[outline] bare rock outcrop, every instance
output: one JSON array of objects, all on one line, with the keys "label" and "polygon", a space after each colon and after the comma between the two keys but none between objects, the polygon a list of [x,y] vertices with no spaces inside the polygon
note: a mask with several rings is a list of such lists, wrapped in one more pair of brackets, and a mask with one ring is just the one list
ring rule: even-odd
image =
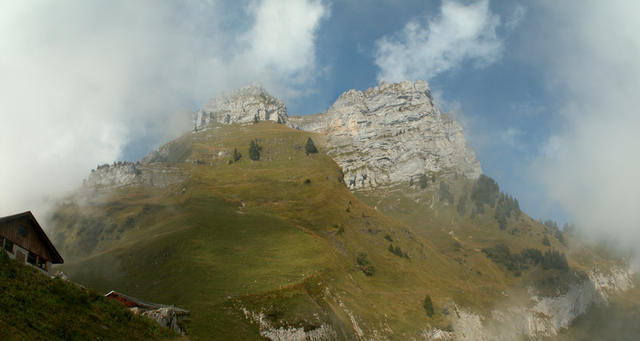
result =
[{"label": "bare rock outcrop", "polygon": [[248,123],[258,120],[268,120],[286,124],[297,129],[327,134],[328,153],[343,169],[345,182],[353,190],[380,187],[415,180],[423,174],[438,173],[457,174],[470,178],[477,178],[483,172],[473,152],[467,144],[461,125],[446,114],[441,114],[433,99],[429,86],[425,81],[405,82],[390,84],[383,82],[378,86],[364,91],[350,90],[342,94],[326,113],[303,116],[287,116],[286,106],[282,101],[270,95],[260,85],[254,84],[231,93],[211,100],[194,114],[194,130],[205,129],[212,121],[221,124]]},{"label": "bare rock outcrop", "polygon": [[279,99],[272,96],[258,83],[254,83],[248,86],[238,89],[231,93],[214,98],[205,104],[201,109],[194,113],[194,130],[202,129],[212,122],[216,122],[220,124],[247,123],[266,120],[281,123],[287,123],[287,111],[284,102]]},{"label": "bare rock outcrop", "polygon": [[190,315],[189,311],[171,306],[166,306],[155,309],[145,309],[134,307],[129,309],[135,314],[138,314],[151,320],[156,321],[159,325],[182,335],[186,335],[186,331],[183,326],[185,320],[188,320]]},{"label": "bare rock outcrop", "polygon": [[352,190],[378,187],[401,182],[407,182],[426,173],[457,173],[469,178],[476,178],[482,173],[481,167],[472,150],[467,144],[461,125],[446,114],[441,114],[433,99],[429,86],[425,81],[405,82],[390,84],[383,82],[378,86],[364,91],[350,90],[342,94],[326,113],[301,117],[289,117],[289,125],[295,128],[328,134],[329,155],[342,167],[345,177],[345,181]]},{"label": "bare rock outcrop", "polygon": [[433,328],[425,331],[423,335],[425,340],[505,340],[536,339],[550,338],[558,335],[561,329],[566,328],[592,305],[607,304],[609,295],[626,291],[633,287],[631,279],[632,274],[630,270],[614,266],[605,272],[596,267],[580,282],[570,285],[565,293],[550,297],[538,296],[532,291],[527,304],[517,304],[506,308],[493,310],[489,316],[482,316],[458,306],[454,307],[453,331],[445,331]]},{"label": "bare rock outcrop", "polygon": [[158,166],[151,163],[146,164],[142,163],[119,162],[111,165],[107,164],[99,166],[97,169],[93,170],[83,184],[84,188],[103,189],[108,189],[132,185],[142,185],[154,187],[164,187],[184,181],[189,175],[182,169],[165,165]]}]

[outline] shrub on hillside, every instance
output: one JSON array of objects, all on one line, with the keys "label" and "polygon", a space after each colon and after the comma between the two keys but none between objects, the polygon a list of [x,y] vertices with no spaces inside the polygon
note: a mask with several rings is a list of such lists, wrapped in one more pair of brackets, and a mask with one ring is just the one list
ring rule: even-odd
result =
[{"label": "shrub on hillside", "polygon": [[[563,231],[561,230],[556,222],[552,220],[547,220],[543,222],[543,224],[553,235],[561,244],[566,246],[566,242],[564,238]],[[565,226],[569,226],[566,223]]]},{"label": "shrub on hillside", "polygon": [[423,307],[427,315],[427,316],[432,317],[434,314],[434,310],[432,301],[430,296],[428,295],[427,295],[424,300],[423,303]]},{"label": "shrub on hillside", "polygon": [[478,212],[483,213],[482,206],[486,204],[493,208],[498,197],[499,193],[499,187],[497,183],[492,179],[486,175],[482,174],[476,181],[473,185],[471,195],[471,199],[478,208]]},{"label": "shrub on hillside", "polygon": [[547,228],[553,231],[558,230],[559,228],[558,224],[555,221],[548,219],[543,222],[543,223]]},{"label": "shrub on hillside", "polygon": [[312,154],[314,153],[318,153],[318,151],[312,139],[309,137],[306,143],[305,148],[306,155]]},{"label": "shrub on hillside", "polygon": [[399,246],[395,246],[395,247],[391,244],[390,243],[388,250],[395,255],[401,257],[408,259],[409,259],[409,257],[407,253],[403,252]]},{"label": "shrub on hillside", "polygon": [[428,179],[426,175],[427,174],[422,174],[419,179],[420,188],[423,189],[425,189],[427,187],[428,183]]},{"label": "shrub on hillside", "polygon": [[439,197],[440,201],[445,201],[451,204],[453,204],[454,200],[454,195],[450,192],[449,188],[449,184],[445,182],[441,182],[439,188]]},{"label": "shrub on hillside", "polygon": [[565,254],[556,250],[549,250],[545,252],[542,261],[542,265],[545,270],[552,269],[564,270],[568,270],[568,264]]},{"label": "shrub on hillside", "polygon": [[550,242],[546,234],[545,234],[542,240],[542,244],[546,246],[550,246]]},{"label": "shrub on hillside", "polygon": [[242,156],[240,152],[236,149],[238,148],[234,148],[232,155],[232,159],[230,159],[228,163],[231,164],[240,160]]},{"label": "shrub on hillside", "polygon": [[251,140],[250,143],[249,151],[249,155],[250,159],[256,161],[260,160],[261,153],[262,147],[258,144],[257,140]]},{"label": "shrub on hillside", "polygon": [[554,235],[562,245],[566,246],[566,243],[562,231],[558,230],[556,230],[555,232],[554,230]]},{"label": "shrub on hillside", "polygon": [[507,226],[506,215],[503,209],[499,206],[498,206],[495,211],[494,217],[495,219],[498,223],[499,227],[501,230],[505,230]]},{"label": "shrub on hillside", "polygon": [[466,194],[463,194],[459,199],[457,206],[456,205],[457,212],[460,216],[464,216],[466,209],[466,205],[467,199]]},{"label": "shrub on hillside", "polygon": [[510,271],[518,273],[522,270],[528,269],[529,265],[535,265],[542,264],[543,269],[547,270],[551,269],[568,270],[568,265],[565,254],[555,251],[547,251],[544,255],[537,249],[528,248],[521,251],[520,254],[512,254],[509,249],[505,244],[498,244],[491,248],[485,248],[481,250],[489,258],[496,263],[503,265]]},{"label": "shrub on hillside", "polygon": [[375,273],[375,269],[367,257],[367,254],[363,252],[359,253],[358,254],[356,260],[357,263],[362,272],[367,276],[373,276]]}]

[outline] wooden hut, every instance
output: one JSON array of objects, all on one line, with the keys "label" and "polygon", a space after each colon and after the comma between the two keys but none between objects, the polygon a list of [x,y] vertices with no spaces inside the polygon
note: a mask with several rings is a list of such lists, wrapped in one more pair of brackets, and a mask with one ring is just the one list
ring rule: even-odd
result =
[{"label": "wooden hut", "polygon": [[27,212],[0,218],[0,246],[7,251],[10,257],[22,262],[33,266],[48,274],[51,268],[51,264],[63,264],[63,259],[51,242],[31,212]]},{"label": "wooden hut", "polygon": [[106,297],[119,301],[125,305],[126,307],[131,308],[135,307],[144,309],[149,310],[157,309],[167,307],[166,305],[157,304],[145,302],[133,297],[114,291],[110,291],[109,293],[105,294],[105,298]]}]

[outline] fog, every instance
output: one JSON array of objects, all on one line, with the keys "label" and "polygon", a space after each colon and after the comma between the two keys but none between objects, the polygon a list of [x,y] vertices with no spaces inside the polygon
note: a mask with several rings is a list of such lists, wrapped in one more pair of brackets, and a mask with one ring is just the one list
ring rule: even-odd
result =
[{"label": "fog", "polygon": [[[0,2],[0,70],[0,216],[26,210],[44,211],[48,203],[77,186],[97,164],[122,159],[125,147],[132,148],[132,140],[155,146],[189,130],[189,112],[220,91],[227,91],[257,80],[286,101],[312,95],[314,81],[324,69],[316,64],[316,34],[319,26],[330,16],[330,5],[317,0],[293,1],[257,0],[234,4],[211,1],[205,3],[195,2],[59,1],[54,4],[31,1]],[[379,68],[378,79],[430,78],[451,71],[468,61],[477,66],[497,64],[507,47],[498,29],[513,30],[527,22],[528,37],[523,52],[532,66],[539,69],[548,88],[562,104],[553,130],[534,158],[530,179],[547,192],[549,200],[539,205],[557,205],[567,211],[578,226],[592,235],[616,239],[629,246],[640,245],[640,180],[640,140],[638,136],[640,97],[640,26],[633,16],[640,5],[626,1],[580,1],[562,2],[544,1],[517,7],[512,15],[496,15],[487,1],[462,2],[446,1],[428,17],[416,16],[399,31],[376,39],[370,58]],[[502,139],[516,141],[519,130],[506,131]]]},{"label": "fog", "polygon": [[539,21],[535,22],[537,28],[531,36],[530,52],[541,58],[530,60],[543,70],[550,90],[556,93],[562,104],[555,129],[541,150],[532,167],[533,177],[545,188],[552,202],[564,208],[580,228],[592,236],[614,240],[626,246],[636,248],[640,243],[640,138],[638,131],[640,124],[640,41],[640,25],[635,14],[640,10],[640,3],[625,1],[579,1],[565,2],[545,1],[535,8]]},{"label": "fog", "polygon": [[278,96],[289,99],[305,96],[298,88],[308,88],[315,76],[315,33],[320,22],[330,14],[328,8],[318,0],[292,1],[263,0],[224,5],[216,1],[200,2],[114,1],[13,1],[0,3],[0,126],[0,216],[27,210],[43,213],[51,202],[79,184],[97,164],[121,159],[124,147],[133,141],[146,141],[156,145],[189,130],[189,117],[185,112],[193,110],[215,94],[258,81],[262,83]]}]

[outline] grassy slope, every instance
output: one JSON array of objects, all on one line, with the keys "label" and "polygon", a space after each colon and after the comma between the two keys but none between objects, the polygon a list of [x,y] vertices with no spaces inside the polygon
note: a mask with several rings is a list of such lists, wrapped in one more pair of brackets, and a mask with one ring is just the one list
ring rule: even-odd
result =
[{"label": "grassy slope", "polygon": [[[322,323],[332,323],[340,338],[353,338],[355,329],[352,319],[366,332],[393,330],[391,339],[405,339],[431,326],[445,327],[449,323],[441,308],[453,302],[478,309],[488,309],[501,297],[503,291],[521,280],[507,273],[479,252],[479,248],[504,240],[516,249],[540,243],[542,227],[525,217],[518,224],[523,232],[512,235],[498,230],[490,214],[473,219],[457,217],[454,209],[438,202],[425,204],[434,195],[429,189],[401,195],[392,191],[377,197],[359,195],[369,206],[348,191],[341,181],[340,168],[324,153],[305,155],[304,144],[310,135],[322,147],[322,137],[268,122],[245,126],[235,125],[188,134],[170,143],[170,155],[157,159],[192,174],[184,183],[160,189],[126,187],[101,195],[83,197],[82,206],[72,203],[61,206],[54,216],[55,240],[69,260],[63,269],[74,280],[102,291],[116,290],[154,302],[179,305],[192,311],[191,335],[193,339],[254,339],[258,337],[258,328],[243,318],[239,308],[245,307],[254,312],[263,311],[274,326],[300,326],[311,329]],[[366,277],[356,264],[356,255],[364,251],[377,272]],[[261,161],[248,160],[249,141],[255,138],[263,148]],[[433,318],[427,318],[421,302],[428,293],[432,298],[437,311]],[[385,236],[409,255],[409,259],[396,256],[387,250],[390,243]],[[226,164],[235,147],[244,155],[238,163]],[[552,240],[552,247],[562,248],[556,240]],[[456,239],[462,248],[453,246]]]},{"label": "grassy slope", "polygon": [[149,340],[169,337],[168,331],[160,328],[155,322],[135,316],[119,302],[107,299],[91,291],[81,289],[75,285],[58,279],[51,279],[37,270],[9,259],[5,252],[0,251],[0,320],[0,340],[114,340]]},{"label": "grassy slope", "polygon": [[[501,231],[494,217],[495,210],[485,205],[485,213],[471,218],[472,203],[468,198],[473,181],[451,176],[437,177],[423,189],[418,186],[409,186],[409,183],[375,191],[363,191],[355,194],[364,202],[411,227],[416,234],[431,241],[437,247],[437,252],[452,258],[464,266],[465,270],[484,279],[482,292],[465,296],[460,302],[477,310],[490,310],[500,301],[499,297],[509,296],[518,297],[528,287],[535,287],[544,295],[555,295],[567,288],[568,284],[582,280],[595,263],[606,272],[609,266],[620,263],[620,257],[590,244],[582,243],[578,236],[564,234],[566,244],[561,243],[554,235],[552,230],[524,214],[507,218],[507,228]],[[506,270],[503,266],[493,263],[482,253],[481,249],[493,247],[498,244],[506,244],[513,254],[527,248],[539,249],[542,253],[548,250],[556,250],[566,254],[570,268],[568,272],[556,270],[543,270],[541,265],[533,266],[519,274]],[[454,205],[439,199],[439,185],[441,181],[449,184],[455,198]],[[461,196],[467,196],[466,208],[463,213],[458,212],[457,205]],[[550,243],[548,246],[543,244],[542,239],[546,235]]]}]

